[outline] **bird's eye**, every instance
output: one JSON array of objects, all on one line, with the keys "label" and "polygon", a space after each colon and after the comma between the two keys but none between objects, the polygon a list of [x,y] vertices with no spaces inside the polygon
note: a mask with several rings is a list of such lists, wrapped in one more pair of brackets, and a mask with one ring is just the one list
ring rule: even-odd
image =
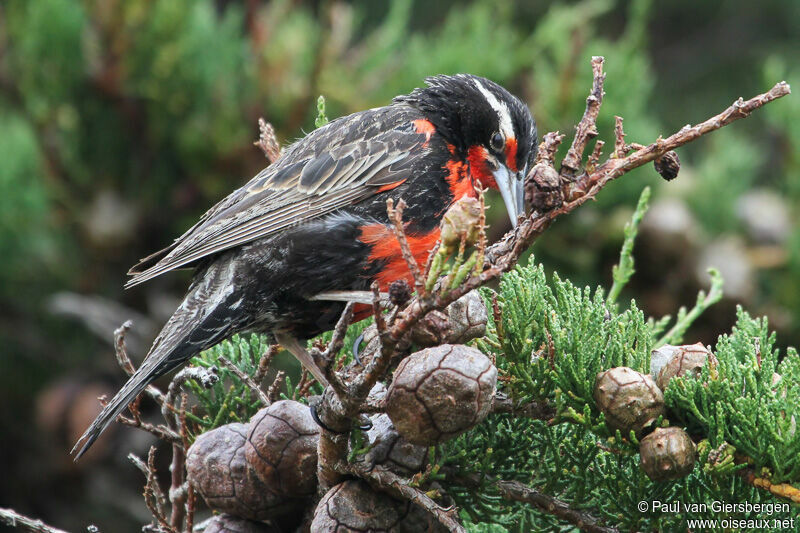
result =
[{"label": "bird's eye", "polygon": [[500,151],[502,150],[505,144],[505,140],[503,136],[500,132],[495,132],[492,136],[490,140],[490,145],[493,150]]}]

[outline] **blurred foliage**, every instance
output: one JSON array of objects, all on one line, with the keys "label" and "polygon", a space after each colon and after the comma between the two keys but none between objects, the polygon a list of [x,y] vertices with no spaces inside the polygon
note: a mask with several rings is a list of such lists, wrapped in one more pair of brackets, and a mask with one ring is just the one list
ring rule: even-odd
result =
[{"label": "blurred foliage", "polygon": [[[552,3],[516,2],[335,1],[137,0],[6,0],[0,3],[0,276],[0,338],[5,364],[0,377],[0,421],[16,454],[0,454],[0,468],[23,485],[0,490],[0,502],[25,510],[35,506],[24,495],[51,490],[52,478],[23,475],[49,440],[20,422],[34,418],[32,394],[59,374],[73,373],[88,381],[111,373],[116,383],[122,379],[110,354],[111,330],[101,343],[88,330],[49,312],[48,297],[60,289],[101,296],[150,315],[158,324],[171,309],[162,301],[185,291],[185,276],[170,276],[131,292],[121,291],[127,267],[184,231],[211,205],[267,164],[254,146],[259,115],[274,123],[280,138],[290,141],[314,127],[317,96],[325,94],[329,118],[385,103],[419,85],[427,75],[465,71],[487,76],[508,87],[531,105],[542,132],[557,129],[568,134],[582,112],[590,77],[589,56],[606,55],[607,91],[599,125],[601,137],[611,141],[613,114],[623,115],[629,141],[646,142],[717,112],[737,97],[757,94],[782,78],[800,87],[796,53],[800,46],[800,3],[789,0],[735,1],[561,0]],[[742,235],[756,288],[743,304],[756,315],[768,314],[783,343],[800,337],[800,128],[798,97],[791,96],[727,130],[681,150],[682,176],[673,184],[664,185],[651,169],[643,169],[608,187],[594,204],[553,226],[536,245],[537,260],[580,287],[607,280],[624,236],[623,227],[644,184],[653,186],[653,203],[672,198],[690,206],[692,245],[673,248],[653,235],[642,235],[637,253],[637,273],[619,301],[635,296],[647,315],[659,315],[688,304],[705,281],[694,274],[714,265],[696,264],[706,243],[733,234]],[[791,226],[785,239],[765,247],[749,231],[737,208],[741,196],[755,187],[776,193],[789,209]],[[709,342],[735,322],[735,308],[729,300],[703,315],[686,337]],[[495,236],[507,227],[497,208],[490,222]],[[85,525],[64,517],[57,525],[77,529]]]}]

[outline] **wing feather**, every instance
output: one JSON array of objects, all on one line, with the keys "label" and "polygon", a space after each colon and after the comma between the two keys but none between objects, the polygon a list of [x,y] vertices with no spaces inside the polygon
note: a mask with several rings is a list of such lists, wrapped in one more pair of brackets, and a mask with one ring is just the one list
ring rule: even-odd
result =
[{"label": "wing feather", "polygon": [[[412,163],[427,153],[427,137],[411,128],[409,115],[390,107],[371,110],[340,119],[316,130],[287,150],[281,159],[262,171],[243,187],[234,192],[203,215],[199,222],[167,248],[146,258],[131,270],[132,277],[125,286],[130,287],[172,270],[189,266],[203,258],[240,245],[266,237],[294,225],[323,216],[343,207],[361,201],[378,192],[381,187],[408,178],[407,172]],[[374,127],[381,121],[387,122],[383,128]]]}]

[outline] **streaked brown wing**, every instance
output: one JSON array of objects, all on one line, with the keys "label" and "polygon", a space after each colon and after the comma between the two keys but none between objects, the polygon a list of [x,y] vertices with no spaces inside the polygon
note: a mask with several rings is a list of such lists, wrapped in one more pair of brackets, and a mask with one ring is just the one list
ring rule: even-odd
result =
[{"label": "streaked brown wing", "polygon": [[292,146],[280,160],[257,175],[243,187],[234,192],[207,212],[199,222],[166,249],[144,259],[129,272],[132,276],[125,287],[136,285],[166,272],[186,266],[205,257],[270,235],[295,224],[319,217],[362,200],[378,192],[380,188],[408,178],[407,170],[413,162],[424,154],[425,134],[418,134],[407,117],[394,117],[393,123],[381,125],[391,108],[381,108],[349,116],[319,129]]}]

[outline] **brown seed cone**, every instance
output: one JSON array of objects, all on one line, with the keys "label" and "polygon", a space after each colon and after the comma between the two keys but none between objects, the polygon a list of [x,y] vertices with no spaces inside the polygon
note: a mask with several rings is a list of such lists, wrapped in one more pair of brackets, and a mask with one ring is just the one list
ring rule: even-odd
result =
[{"label": "brown seed cone", "polygon": [[625,435],[632,430],[638,435],[664,413],[664,404],[663,393],[656,385],[650,376],[646,376],[627,367],[616,367],[597,374],[594,391],[594,397],[597,407],[604,413],[607,424],[612,431],[618,429]]},{"label": "brown seed cone", "polygon": [[436,311],[428,313],[412,330],[411,336],[412,342],[419,346],[428,347],[443,344],[462,344],[485,334],[488,317],[486,308],[483,299],[477,290],[473,290],[452,303],[443,311]]},{"label": "brown seed cone", "polygon": [[441,241],[443,245],[451,249],[457,248],[460,244],[462,235],[464,235],[468,246],[476,243],[479,235],[478,223],[481,211],[479,200],[472,197],[464,196],[450,207],[444,215],[441,224]]},{"label": "brown seed cone", "polygon": [[298,402],[289,400],[281,400],[257,412],[250,420],[250,429],[245,447],[245,456],[261,481],[278,494],[290,497],[302,497],[312,495],[316,489],[317,479],[316,472],[319,429],[312,417],[308,407]]},{"label": "brown seed cone", "polygon": [[372,466],[381,465],[400,475],[409,476],[422,470],[425,466],[428,456],[428,451],[426,447],[413,444],[409,442],[399,434],[386,414],[378,414],[370,417],[373,426],[367,431],[368,450],[360,459]]},{"label": "brown seed cone", "polygon": [[683,429],[677,427],[657,428],[640,442],[640,466],[650,479],[654,481],[661,481],[681,478],[687,476],[694,469],[696,450],[695,445],[689,436]]},{"label": "brown seed cone", "polygon": [[213,517],[204,524],[203,533],[281,533],[280,529],[269,523],[259,522],[253,521],[227,514],[221,514]]},{"label": "brown seed cone", "polygon": [[395,371],[386,402],[386,412],[397,430],[406,440],[414,444],[428,446],[451,439],[475,426],[485,417],[491,406],[495,392],[497,371],[491,361],[477,349],[462,345],[446,344],[416,352],[404,359]]},{"label": "brown seed cone", "polygon": [[397,500],[384,493],[376,491],[363,481],[357,480],[350,480],[335,486],[325,494],[316,508],[310,530],[315,533],[383,532],[392,533],[410,533],[429,532],[438,533],[445,530],[434,518],[411,502]]},{"label": "brown seed cone", "polygon": [[660,372],[679,350],[679,346],[665,344],[651,351],[650,374],[654,381],[656,381]]},{"label": "brown seed cone", "polygon": [[665,390],[669,382],[673,377],[691,374],[698,377],[707,362],[710,354],[709,350],[700,343],[692,345],[686,345],[670,347],[674,349],[672,356],[666,364],[660,371],[656,380],[657,385],[662,391]]},{"label": "brown seed cone", "polygon": [[546,212],[559,207],[563,204],[564,198],[561,188],[561,179],[557,171],[549,163],[541,162],[534,166],[527,177],[525,185],[525,197],[535,211]]},{"label": "brown seed cone", "polygon": [[662,156],[654,160],[654,166],[659,175],[666,181],[670,181],[674,179],[678,176],[680,169],[680,161],[676,152],[671,150],[667,152]]},{"label": "brown seed cone", "polygon": [[405,305],[410,299],[413,291],[407,281],[403,279],[399,279],[390,283],[389,288],[389,299],[392,304],[399,307]]},{"label": "brown seed cone", "polygon": [[222,426],[202,434],[198,437],[188,451],[186,461],[188,480],[206,502],[211,509],[254,520],[261,520],[288,512],[297,507],[299,502],[291,501],[272,490],[259,480],[254,471],[245,458],[245,445],[248,426],[239,422]]}]

